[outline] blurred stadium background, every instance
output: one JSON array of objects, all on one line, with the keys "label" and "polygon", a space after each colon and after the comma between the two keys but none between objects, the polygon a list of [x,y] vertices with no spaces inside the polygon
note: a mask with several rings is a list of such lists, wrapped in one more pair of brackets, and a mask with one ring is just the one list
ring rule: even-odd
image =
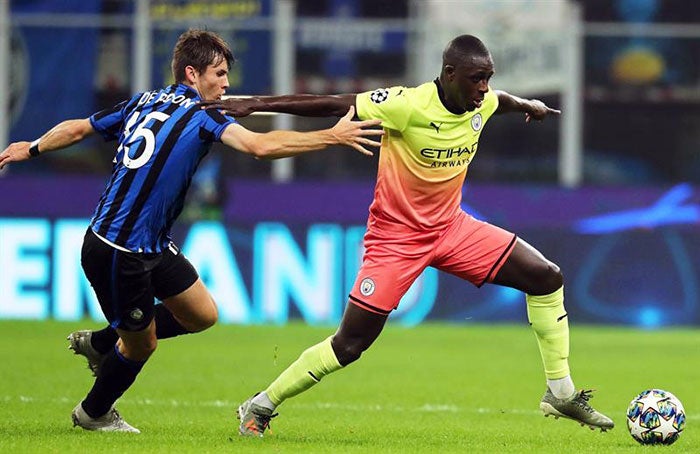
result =
[{"label": "blurred stadium background", "polygon": [[[170,83],[170,54],[177,36],[189,27],[204,27],[222,33],[231,43],[238,61],[231,74],[230,94],[317,93],[358,92],[391,85],[413,85],[438,76],[442,47],[454,36],[467,32],[481,37],[493,53],[497,72],[491,86],[523,96],[537,97],[564,111],[561,118],[530,126],[515,114],[490,121],[464,189],[464,207],[479,217],[516,232],[561,265],[567,281],[567,304],[573,322],[625,324],[652,327],[700,324],[700,48],[700,2],[691,0],[167,0],[0,0],[0,84],[11,89],[0,92],[0,143],[33,139],[62,119],[84,117],[135,93]],[[338,321],[361,257],[361,240],[376,173],[376,160],[342,148],[273,163],[255,161],[238,153],[215,149],[202,164],[175,237],[214,293],[224,323],[283,323],[295,317],[316,325]],[[0,179],[0,318],[73,320],[102,317],[79,265],[80,242],[111,165],[113,145],[96,140],[4,170]],[[495,287],[478,289],[429,268],[408,294],[393,317],[408,326],[430,318],[470,323],[525,322],[523,295]],[[333,119],[308,119],[279,115],[242,118],[243,125],[259,131],[275,128],[315,129],[333,124]]]}]

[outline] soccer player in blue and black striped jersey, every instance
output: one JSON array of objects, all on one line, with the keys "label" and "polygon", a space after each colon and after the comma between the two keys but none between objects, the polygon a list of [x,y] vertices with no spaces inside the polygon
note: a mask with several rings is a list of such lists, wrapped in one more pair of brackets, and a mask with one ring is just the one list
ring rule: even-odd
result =
[{"label": "soccer player in blue and black striped jersey", "polygon": [[[219,100],[228,86],[228,74],[234,59],[229,46],[221,37],[211,31],[189,30],[181,35],[173,51],[172,70],[176,83],[162,89],[142,93],[87,118],[63,121],[34,142],[15,142],[0,154],[0,169],[10,162],[22,161],[46,152],[66,148],[97,132],[106,140],[117,140],[117,146],[112,175],[95,211],[83,243],[81,262],[110,326],[100,331],[80,331],[69,335],[71,349],[86,357],[96,376],[93,387],[72,412],[73,424],[88,430],[140,432],[124,421],[114,408],[115,401],[131,386],[144,364],[156,348],[157,340],[206,329],[216,322],[217,312],[213,299],[193,267],[174,244],[170,236],[170,228],[180,213],[193,174],[213,143],[219,141],[236,150],[264,159],[292,156],[333,145],[347,145],[364,154],[373,154],[364,147],[380,145],[369,137],[381,135],[381,130],[373,129],[380,121],[352,121],[354,109],[350,108],[345,116],[330,129],[310,132],[278,131],[254,133],[215,109],[202,110],[197,101]],[[154,297],[164,302],[154,306]]]}]

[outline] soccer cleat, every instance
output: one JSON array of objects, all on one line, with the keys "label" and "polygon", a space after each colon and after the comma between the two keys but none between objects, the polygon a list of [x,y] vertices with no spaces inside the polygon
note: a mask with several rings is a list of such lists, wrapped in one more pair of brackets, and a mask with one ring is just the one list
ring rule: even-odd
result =
[{"label": "soccer cleat", "polygon": [[82,401],[74,409],[71,414],[74,427],[78,426],[86,430],[109,432],[115,432],[140,433],[140,430],[128,424],[113,407],[103,416],[96,418],[91,418],[85,411],[82,406]]},{"label": "soccer cleat", "polygon": [[94,377],[98,375],[99,368],[106,355],[100,353],[92,346],[91,341],[92,331],[86,330],[72,332],[66,339],[69,340],[69,344],[68,348],[74,352],[74,354],[83,356],[87,359],[89,368],[92,372]]},{"label": "soccer cleat", "polygon": [[239,406],[237,413],[237,417],[240,421],[239,430],[240,435],[247,436],[252,436],[263,437],[264,432],[269,426],[271,418],[276,417],[278,414],[267,408],[257,405],[252,402],[254,395]]},{"label": "soccer cleat", "polygon": [[543,412],[545,417],[552,415],[557,419],[562,417],[579,422],[583,426],[587,426],[592,429],[600,428],[602,432],[606,431],[614,427],[614,422],[606,416],[592,408],[588,402],[592,396],[592,390],[581,390],[574,393],[571,397],[564,399],[560,399],[554,396],[549,387],[541,400],[540,408]]}]

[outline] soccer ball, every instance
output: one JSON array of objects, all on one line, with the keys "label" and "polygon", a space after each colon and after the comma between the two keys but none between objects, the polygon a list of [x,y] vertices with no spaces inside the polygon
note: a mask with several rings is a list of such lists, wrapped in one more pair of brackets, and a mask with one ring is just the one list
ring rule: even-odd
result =
[{"label": "soccer ball", "polygon": [[635,440],[644,445],[663,444],[670,445],[678,439],[685,426],[686,416],[683,406],[679,399],[671,393],[660,389],[651,389],[644,391],[634,398],[629,405],[626,416],[628,428],[631,435]]}]

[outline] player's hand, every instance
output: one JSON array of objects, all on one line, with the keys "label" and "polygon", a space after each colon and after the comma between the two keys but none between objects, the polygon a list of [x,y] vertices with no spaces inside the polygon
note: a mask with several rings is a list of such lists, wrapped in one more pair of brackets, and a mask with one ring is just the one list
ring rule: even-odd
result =
[{"label": "player's hand", "polygon": [[0,155],[0,171],[9,163],[22,161],[30,159],[31,155],[30,156],[29,149],[32,143],[24,141],[20,142],[16,142],[9,145]]},{"label": "player's hand", "polygon": [[536,99],[534,99],[529,101],[528,105],[526,107],[526,116],[525,120],[528,124],[531,120],[542,121],[547,115],[560,115],[562,111],[550,108],[543,102]]},{"label": "player's hand", "polygon": [[354,121],[352,120],[355,114],[355,107],[351,105],[348,111],[330,130],[336,139],[338,144],[350,146],[361,153],[372,157],[374,153],[364,147],[366,146],[379,147],[381,143],[366,136],[382,136],[385,132],[381,129],[371,128],[381,125],[381,120],[374,120]]},{"label": "player's hand", "polygon": [[256,97],[231,97],[224,100],[220,100],[200,101],[201,108],[206,109],[216,109],[221,110],[226,114],[230,115],[237,118],[242,118],[256,112],[255,106],[259,103]]}]

